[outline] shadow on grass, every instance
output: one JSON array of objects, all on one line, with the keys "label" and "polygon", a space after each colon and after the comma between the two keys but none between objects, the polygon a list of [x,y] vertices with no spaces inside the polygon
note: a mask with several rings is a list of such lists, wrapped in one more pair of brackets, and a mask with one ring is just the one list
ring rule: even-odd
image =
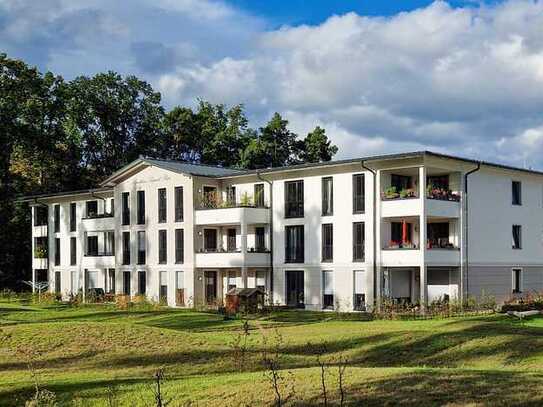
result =
[{"label": "shadow on grass", "polygon": [[[541,374],[530,374],[519,372],[479,371],[472,371],[456,372],[440,370],[432,370],[403,373],[376,380],[369,380],[365,383],[349,386],[347,390],[346,406],[431,406],[449,405],[454,406],[472,405],[491,406],[541,406],[543,402],[543,383]],[[321,397],[315,396],[312,399],[295,402],[294,406],[322,405]],[[333,394],[331,405],[335,405],[339,398],[339,394]]]}]

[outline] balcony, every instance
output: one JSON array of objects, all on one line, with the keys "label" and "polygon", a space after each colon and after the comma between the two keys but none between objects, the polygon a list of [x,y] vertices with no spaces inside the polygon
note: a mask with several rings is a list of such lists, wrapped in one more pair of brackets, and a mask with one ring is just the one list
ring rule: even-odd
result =
[{"label": "balcony", "polygon": [[35,269],[47,269],[48,267],[48,258],[46,257],[34,257],[32,263],[32,268]]},{"label": "balcony", "polygon": [[88,253],[83,256],[82,263],[82,268],[115,268],[115,253],[107,251],[109,252],[96,252]]},{"label": "balcony", "polygon": [[435,266],[458,266],[460,263],[460,249],[455,247],[450,247],[446,248],[428,248],[425,255],[425,261],[428,265]]},{"label": "balcony", "polygon": [[47,224],[42,224],[40,225],[34,225],[33,228],[33,236],[36,237],[46,237],[48,234],[48,228]]},{"label": "balcony", "polygon": [[268,267],[270,263],[270,252],[252,252],[250,251],[244,254],[240,251],[204,251],[195,254],[196,267],[203,268],[224,268],[233,267],[237,268],[245,266],[248,267]]},{"label": "balcony", "polygon": [[88,230],[100,231],[109,230],[113,229],[115,224],[115,219],[113,214],[106,213],[102,214],[92,214],[89,216],[81,218],[85,223],[85,229]]},{"label": "balcony", "polygon": [[406,267],[419,266],[421,261],[421,250],[415,246],[410,247],[386,247],[381,250],[381,261],[383,266],[390,266],[388,267],[397,266],[395,267],[402,266]]},{"label": "balcony", "polygon": [[195,225],[218,225],[239,224],[243,223],[250,224],[265,224],[270,222],[270,209],[265,207],[239,206],[233,207],[211,208],[200,208],[195,211]]}]

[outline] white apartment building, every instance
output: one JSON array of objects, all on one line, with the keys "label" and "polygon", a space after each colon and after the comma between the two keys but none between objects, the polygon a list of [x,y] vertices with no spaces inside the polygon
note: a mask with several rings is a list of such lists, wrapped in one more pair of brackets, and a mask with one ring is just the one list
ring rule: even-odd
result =
[{"label": "white apartment building", "polygon": [[97,189],[28,197],[24,199],[32,206],[33,281],[48,281],[50,290],[65,295],[100,287],[107,293],[134,295],[139,294],[180,307],[219,303],[230,288],[260,287],[274,303],[313,310],[338,309],[346,311],[369,309],[383,299],[424,304],[439,299],[493,294],[498,301],[543,288],[543,173],[424,151],[249,171],[146,158],[138,159],[107,178]]}]

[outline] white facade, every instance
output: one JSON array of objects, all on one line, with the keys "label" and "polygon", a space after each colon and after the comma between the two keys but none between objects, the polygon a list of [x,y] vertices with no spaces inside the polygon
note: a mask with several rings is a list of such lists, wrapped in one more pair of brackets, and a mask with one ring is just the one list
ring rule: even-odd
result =
[{"label": "white facade", "polygon": [[[112,175],[97,190],[28,198],[36,218],[40,207],[48,209],[46,222],[33,222],[33,279],[48,279],[52,290],[64,295],[91,288],[101,288],[106,292],[131,295],[144,294],[151,299],[165,301],[172,306],[194,306],[207,303],[219,304],[230,287],[260,287],[273,303],[314,309],[368,309],[383,299],[427,303],[431,301],[489,294],[502,301],[511,296],[543,289],[543,175],[537,172],[488,164],[426,152],[254,171],[240,171],[160,160],[140,159]],[[138,191],[145,191],[145,219],[141,225],[138,219]],[[176,188],[183,190],[182,219],[176,219],[179,209]],[[130,222],[123,222],[123,201],[128,197]],[[76,231],[71,230],[71,204],[76,206]],[[160,259],[159,240],[166,233],[166,250]],[[159,190],[165,190],[165,212],[159,208]],[[126,262],[125,237],[130,236],[130,261]],[[177,230],[183,230],[182,251],[176,243]],[[48,248],[46,258],[36,246],[45,242]],[[55,230],[55,205],[59,205],[58,233]],[[97,204],[97,212],[87,217],[87,201],[93,209]],[[60,245],[60,259],[56,257],[57,238]],[[137,258],[144,247],[145,259]],[[326,191],[332,191],[332,200],[327,199]],[[75,242],[75,257],[70,253]]]}]

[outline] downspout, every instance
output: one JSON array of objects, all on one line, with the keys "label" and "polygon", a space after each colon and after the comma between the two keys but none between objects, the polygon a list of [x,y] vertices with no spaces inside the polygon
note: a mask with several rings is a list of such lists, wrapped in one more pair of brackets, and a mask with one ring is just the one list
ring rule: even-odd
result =
[{"label": "downspout", "polygon": [[[372,219],[373,239],[372,237],[373,245],[373,272],[374,276],[373,281],[374,299],[378,298],[377,297],[377,291],[380,287],[381,282],[377,280],[377,244],[376,239],[377,219],[376,215],[377,205],[377,195],[376,172],[374,169],[370,168],[365,165],[364,161],[361,161],[362,168],[370,172],[373,176],[373,205],[372,212],[373,214]],[[377,308],[380,309],[380,300],[377,304]]]},{"label": "downspout", "polygon": [[468,176],[480,170],[481,162],[479,161],[476,168],[473,169],[464,174],[464,194],[463,198],[464,204],[464,217],[463,215],[464,223],[463,227],[464,229],[464,236],[465,242],[463,242],[464,250],[464,257],[463,266],[465,269],[465,291],[467,296],[469,292],[469,272],[468,249],[469,245],[468,236],[469,227],[468,226]]},{"label": "downspout", "polygon": [[272,306],[273,304],[274,282],[274,245],[273,232],[274,234],[273,225],[273,182],[263,178],[259,172],[256,172],[257,178],[262,181],[268,183],[270,190],[270,271],[271,269],[270,276],[270,295]]}]

